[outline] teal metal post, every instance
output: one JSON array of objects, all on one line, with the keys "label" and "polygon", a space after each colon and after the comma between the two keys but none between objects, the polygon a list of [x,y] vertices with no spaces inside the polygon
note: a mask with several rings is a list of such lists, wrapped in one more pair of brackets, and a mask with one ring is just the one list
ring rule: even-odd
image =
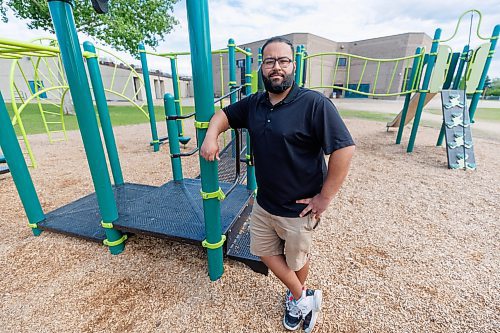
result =
[{"label": "teal metal post", "polygon": [[459,65],[454,80],[452,84],[452,89],[457,90],[455,89],[459,89],[460,84],[462,77],[463,71],[464,71],[467,58],[469,51],[469,45],[465,45],[463,49],[462,53],[460,57]]},{"label": "teal metal post", "polygon": [[477,88],[473,95],[469,109],[470,121],[474,124],[474,117],[477,106],[481,95],[483,91],[486,78],[492,59],[498,39],[500,31],[500,25],[495,25],[490,42],[490,48],[488,56],[484,66],[481,78]]},{"label": "teal metal post", "polygon": [[45,217],[38,197],[30,175],[23,154],[6,108],[2,94],[0,92],[0,146],[6,160],[23,206],[29,221],[29,225],[32,229],[33,234],[37,236],[41,234],[42,230],[37,227],[37,223],[43,221]]},{"label": "teal metal post", "polygon": [[295,62],[296,66],[295,73],[295,80],[296,84],[300,86],[300,75],[302,68],[302,48],[300,45],[296,47]]},{"label": "teal metal post", "polygon": [[[96,193],[98,203],[103,221],[103,226],[108,226],[119,217],[106,162],[90,91],[88,81],[83,62],[83,58],[75,26],[72,9],[73,1],[49,0],[49,7],[60,49],[62,59],[68,81],[85,150]],[[109,246],[111,254],[120,254],[124,249],[124,243],[126,236],[111,228],[105,228],[107,239],[103,242]]]},{"label": "teal metal post", "polygon": [[[235,49],[235,43],[233,39],[232,38],[228,40],[228,52],[229,74],[229,81],[228,85],[229,85],[230,92],[234,91],[237,84],[236,79],[236,70]],[[234,94],[230,94],[230,103],[232,104],[236,102],[238,97]]]},{"label": "teal metal post", "polygon": [[[237,82],[236,81],[236,71],[235,48],[235,42],[231,37],[228,41],[228,52],[229,74],[229,89],[231,93],[236,89]],[[235,92],[230,95],[230,104],[233,104],[237,102],[237,97]],[[233,145],[231,152],[231,156],[235,158],[236,151],[236,147]],[[231,138],[234,143],[235,141],[235,131],[231,128]]]},{"label": "teal metal post", "polygon": [[152,137],[152,143],[154,152],[159,151],[160,142],[159,141],[157,132],[155,112],[154,111],[154,106],[151,89],[151,85],[150,80],[146,54],[144,44],[140,43],[138,47],[139,51],[142,69],[147,103],[148,112]]},{"label": "teal metal post", "polygon": [[[169,138],[175,138],[179,137],[178,127],[175,120],[167,118],[171,117],[175,117],[177,115],[174,98],[171,94],[168,93],[164,95],[164,105],[166,118],[167,128]],[[170,139],[169,142],[170,154],[174,181],[179,181],[183,180],[182,164],[181,164],[179,140]]]},{"label": "teal metal post", "polygon": [[[179,79],[177,69],[176,57],[171,57],[170,59],[172,75],[172,79],[173,89],[174,95],[175,109],[177,116],[181,116],[181,106],[180,101],[181,103],[179,88]],[[190,141],[190,137],[184,137],[183,128],[183,124],[181,119],[177,120],[178,134],[179,139],[181,143],[186,144]]]},{"label": "teal metal post", "polygon": [[258,72],[257,70],[258,76],[258,91],[260,92],[264,91],[264,87],[262,77],[262,72],[261,68],[262,62],[262,49],[260,46],[258,56]]},{"label": "teal metal post", "polygon": [[407,149],[408,154],[413,151],[415,141],[425,101],[429,86],[429,83],[434,66],[436,58],[437,58],[436,54],[438,49],[439,41],[441,34],[441,29],[437,28],[435,32],[429,58],[425,75],[420,94],[415,117],[413,122],[412,131],[410,137],[409,143]]},{"label": "teal metal post", "polygon": [[[246,155],[247,167],[247,189],[254,191],[257,187],[255,176],[255,169],[252,163],[251,164],[252,158],[251,159],[252,152],[250,136],[248,130],[246,130],[246,139],[247,151]],[[245,60],[246,75],[245,73],[246,81],[246,85],[245,89],[246,91],[246,95],[249,96],[252,92],[252,86],[251,82],[252,78],[252,68],[251,59],[252,59],[251,55],[247,54]],[[246,48],[246,50],[249,54],[251,52],[251,48]]]},{"label": "teal metal post", "polygon": [[248,96],[252,93],[251,89],[252,73],[252,65],[251,58],[252,60],[251,49],[246,47],[245,51],[248,53],[245,56],[245,95]]},{"label": "teal metal post", "polygon": [[[463,69],[463,66],[461,58],[465,58],[467,54],[466,52],[464,56],[457,52],[453,53],[449,68],[447,77],[445,82],[443,85],[443,89],[449,89],[453,85],[456,80],[456,77],[460,77]],[[436,145],[437,146],[441,146],[443,142],[445,135],[445,125],[443,120],[442,124]],[[455,69],[457,65],[457,61],[459,64],[459,68],[457,72],[455,78],[454,75]],[[468,45],[463,49],[468,51]],[[460,69],[460,65],[462,65],[462,69]]]},{"label": "teal metal post", "polygon": [[[403,132],[404,128],[409,104],[411,97],[411,93],[406,95],[404,104],[401,117],[400,124],[397,135],[396,144],[400,144],[401,142]],[[415,79],[420,76],[417,74],[417,70],[419,67],[420,57],[415,57],[412,66],[411,76],[410,74],[409,84],[411,85],[411,89],[413,89]],[[417,47],[415,54],[417,55],[421,53],[421,48]],[[418,91],[418,84],[416,88]]]},{"label": "teal metal post", "polygon": [[[190,42],[191,58],[195,98],[195,103],[197,127],[198,147],[203,143],[207,130],[205,125],[199,126],[209,122],[214,113],[214,107],[213,103],[214,97],[213,89],[212,60],[210,38],[208,0],[187,0],[187,12]],[[220,202],[223,198],[218,179],[218,161],[208,162],[199,155],[200,165],[206,236],[203,246],[207,248],[209,278],[214,281],[220,278],[224,272],[222,247],[226,237],[222,236]]]},{"label": "teal metal post", "polygon": [[92,53],[93,55],[87,58],[87,65],[93,89],[94,96],[98,112],[107,152],[112,172],[115,185],[122,185],[124,182],[114,135],[103,84],[99,64],[94,45],[90,42],[86,41],[83,45],[85,51]]}]

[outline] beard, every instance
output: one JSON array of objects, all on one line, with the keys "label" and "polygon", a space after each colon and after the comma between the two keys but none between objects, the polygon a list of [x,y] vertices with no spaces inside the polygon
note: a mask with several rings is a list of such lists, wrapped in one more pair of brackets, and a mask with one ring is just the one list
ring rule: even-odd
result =
[{"label": "beard", "polygon": [[283,92],[292,86],[294,82],[294,78],[293,74],[283,74],[283,80],[279,83],[273,83],[273,82],[269,77],[274,74],[276,74],[276,72],[270,72],[268,77],[262,74],[262,78],[266,91],[267,91],[274,94],[279,94]]}]

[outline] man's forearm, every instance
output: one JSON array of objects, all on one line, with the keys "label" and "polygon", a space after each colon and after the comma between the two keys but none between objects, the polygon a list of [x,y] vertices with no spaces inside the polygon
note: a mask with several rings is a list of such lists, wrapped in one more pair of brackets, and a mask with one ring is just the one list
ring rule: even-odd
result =
[{"label": "man's forearm", "polygon": [[330,155],[328,165],[328,170],[326,179],[321,192],[322,196],[331,200],[332,200],[339,190],[345,179],[348,173],[352,157],[354,153],[355,146],[350,146],[337,150]]},{"label": "man's forearm", "polygon": [[227,117],[223,111],[219,109],[214,115],[210,121],[209,127],[205,136],[217,139],[220,134],[224,132],[228,129],[230,128],[229,123]]}]

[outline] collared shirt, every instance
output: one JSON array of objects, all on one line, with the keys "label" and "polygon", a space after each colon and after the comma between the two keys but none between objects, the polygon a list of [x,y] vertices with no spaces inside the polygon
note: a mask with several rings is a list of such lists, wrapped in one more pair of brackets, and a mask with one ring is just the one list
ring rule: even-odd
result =
[{"label": "collared shirt", "polygon": [[344,147],[355,145],[353,139],[332,102],[321,93],[300,87],[294,84],[285,99],[273,106],[269,100],[268,92],[255,93],[242,100],[223,109],[232,128],[247,128],[249,131],[254,159],[255,170],[258,189],[257,198],[259,205],[271,214],[286,217],[298,217],[306,205],[294,202],[300,199],[311,198],[321,191],[327,172],[324,156]]}]

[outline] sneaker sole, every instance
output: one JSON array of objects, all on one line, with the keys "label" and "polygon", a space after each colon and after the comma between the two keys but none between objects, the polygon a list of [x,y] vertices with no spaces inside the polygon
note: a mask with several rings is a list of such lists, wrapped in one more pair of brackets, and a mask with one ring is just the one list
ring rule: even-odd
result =
[{"label": "sneaker sole", "polygon": [[291,331],[295,331],[300,328],[301,324],[301,320],[299,323],[296,327],[291,327],[286,324],[285,319],[283,319],[283,325],[287,330]]},{"label": "sneaker sole", "polygon": [[322,300],[322,291],[320,290],[316,290],[314,295],[315,307],[313,312],[311,318],[309,326],[305,331],[305,333],[310,333],[314,328],[318,315],[321,310]]}]

